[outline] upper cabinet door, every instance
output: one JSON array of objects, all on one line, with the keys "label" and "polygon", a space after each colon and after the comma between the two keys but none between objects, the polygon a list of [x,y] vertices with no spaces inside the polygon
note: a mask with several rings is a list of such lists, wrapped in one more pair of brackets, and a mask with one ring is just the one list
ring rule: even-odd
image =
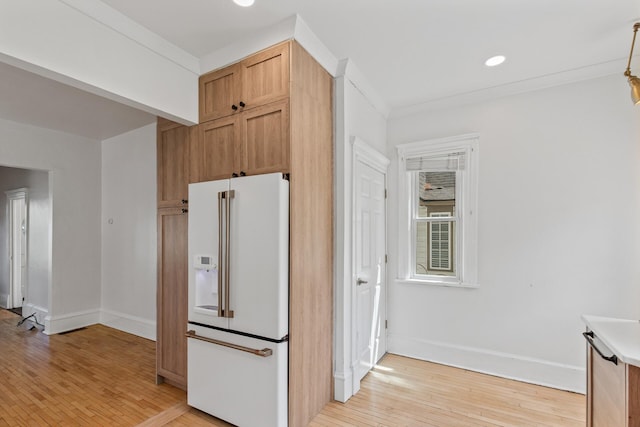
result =
[{"label": "upper cabinet door", "polygon": [[200,123],[232,115],[284,98],[289,95],[290,75],[290,49],[288,41],[257,53],[233,65],[202,75],[199,79],[199,115]]},{"label": "upper cabinet door", "polygon": [[240,141],[239,116],[223,118],[199,125],[200,131],[200,148],[197,155],[201,157],[201,169],[198,181],[208,181],[226,178],[230,178],[233,172],[237,172],[240,155]]},{"label": "upper cabinet door", "polygon": [[241,87],[241,99],[238,101],[242,103],[244,110],[250,109],[289,96],[290,74],[290,58],[289,43],[286,42],[260,52],[247,58],[240,63],[242,80]]},{"label": "upper cabinet door", "polygon": [[240,172],[249,175],[263,174],[274,172],[289,172],[289,148],[290,144],[289,125],[289,103],[287,99],[259,107],[246,112],[240,116],[242,129],[241,140],[241,153]]},{"label": "upper cabinet door", "polygon": [[188,185],[190,177],[190,128],[164,119],[159,119],[157,137],[157,173],[158,207],[173,207],[187,204],[188,194]]},{"label": "upper cabinet door", "polygon": [[240,74],[241,68],[240,63],[203,75],[199,79],[199,114],[200,123],[211,120],[231,115],[237,112],[241,111],[240,102],[241,94],[240,87],[241,79]]}]

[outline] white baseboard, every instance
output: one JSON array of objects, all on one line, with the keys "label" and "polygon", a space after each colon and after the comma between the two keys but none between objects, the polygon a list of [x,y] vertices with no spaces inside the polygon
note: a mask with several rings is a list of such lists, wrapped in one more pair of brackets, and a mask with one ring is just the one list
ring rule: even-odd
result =
[{"label": "white baseboard", "polygon": [[35,313],[35,318],[38,324],[45,325],[45,320],[48,315],[48,309],[29,303],[25,303],[22,308],[22,317],[25,318]]},{"label": "white baseboard", "polygon": [[123,313],[102,309],[100,312],[100,323],[107,326],[135,335],[154,341],[156,340],[156,322]]},{"label": "white baseboard", "polygon": [[44,334],[51,335],[77,329],[99,323],[100,317],[100,310],[97,309],[93,310],[89,310],[61,315],[45,317],[45,327]]},{"label": "white baseboard", "polygon": [[423,340],[389,334],[388,339],[388,352],[400,355],[470,370],[525,382],[560,389],[584,394],[586,389],[586,374],[584,368],[556,363],[538,359],[524,357],[517,355],[490,351],[483,349],[454,345],[446,343]]},{"label": "white baseboard", "polygon": [[334,372],[334,400],[344,403],[353,395],[353,376],[351,372]]},{"label": "white baseboard", "polygon": [[4,308],[7,309],[9,306],[9,295],[7,294],[0,294],[0,308]]}]

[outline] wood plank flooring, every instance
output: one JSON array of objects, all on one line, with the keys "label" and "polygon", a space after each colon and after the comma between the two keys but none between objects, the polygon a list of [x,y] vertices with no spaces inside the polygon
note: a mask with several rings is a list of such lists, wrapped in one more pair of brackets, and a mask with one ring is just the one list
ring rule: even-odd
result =
[{"label": "wood plank flooring", "polygon": [[[6,310],[0,310],[0,426],[160,426],[187,427],[212,426],[229,427],[229,424],[187,406],[185,392],[165,384],[155,385],[155,343],[102,325],[97,325],[65,334],[47,336],[37,330],[28,330],[29,324],[15,327],[20,317]],[[440,426],[583,426],[585,422],[585,396],[527,384],[388,354],[379,365],[363,380],[361,391],[345,404],[332,402],[312,421],[311,426]]]},{"label": "wood plank flooring", "polygon": [[[185,417],[192,426],[204,425],[230,426],[210,416],[204,421],[198,418],[198,411],[186,407],[186,392],[165,384],[155,385],[155,342],[100,325],[94,326],[64,334],[48,336],[37,330],[29,330],[28,323],[15,327],[20,317],[6,310],[0,310],[0,426],[135,426],[164,413],[166,418],[156,418],[153,425],[166,425]],[[176,414],[175,409],[178,403],[187,409]],[[171,410],[177,418],[171,416]]]},{"label": "wood plank flooring", "polygon": [[314,427],[325,426],[516,426],[585,426],[586,402],[584,395],[556,390],[433,363],[387,354],[382,360],[362,381],[360,391],[345,404],[335,402],[329,403],[310,425]]}]

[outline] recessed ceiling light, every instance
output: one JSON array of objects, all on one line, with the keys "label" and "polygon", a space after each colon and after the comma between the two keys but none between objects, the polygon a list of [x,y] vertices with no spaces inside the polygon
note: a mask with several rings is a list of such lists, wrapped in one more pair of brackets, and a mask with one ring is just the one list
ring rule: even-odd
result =
[{"label": "recessed ceiling light", "polygon": [[501,64],[506,60],[505,56],[501,55],[497,55],[490,58],[485,61],[485,65],[489,67],[491,67],[496,66]]},{"label": "recessed ceiling light", "polygon": [[244,7],[248,7],[254,4],[254,0],[232,0],[238,5]]}]

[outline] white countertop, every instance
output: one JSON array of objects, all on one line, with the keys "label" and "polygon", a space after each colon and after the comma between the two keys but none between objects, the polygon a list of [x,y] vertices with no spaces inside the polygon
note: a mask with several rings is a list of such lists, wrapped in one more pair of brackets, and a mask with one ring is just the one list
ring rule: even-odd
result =
[{"label": "white countertop", "polygon": [[631,320],[610,318],[588,315],[583,315],[582,318],[589,330],[593,331],[597,338],[609,348],[622,362],[640,367],[640,320]]}]

